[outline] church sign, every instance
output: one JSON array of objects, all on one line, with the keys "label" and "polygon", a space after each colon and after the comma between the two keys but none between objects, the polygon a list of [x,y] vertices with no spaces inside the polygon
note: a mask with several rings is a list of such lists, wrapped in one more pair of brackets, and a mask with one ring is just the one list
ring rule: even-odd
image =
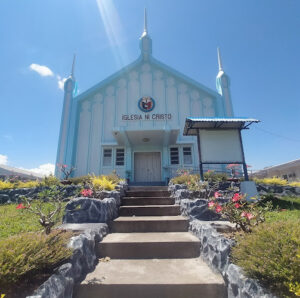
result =
[{"label": "church sign", "polygon": [[139,120],[171,120],[172,118],[172,114],[168,113],[170,114],[127,114],[129,115],[123,114],[122,117],[122,121]]}]

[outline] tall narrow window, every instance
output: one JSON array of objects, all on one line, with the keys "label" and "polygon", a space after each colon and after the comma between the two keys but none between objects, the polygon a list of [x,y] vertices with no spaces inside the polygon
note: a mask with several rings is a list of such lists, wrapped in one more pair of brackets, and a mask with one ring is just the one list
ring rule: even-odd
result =
[{"label": "tall narrow window", "polygon": [[173,148],[170,148],[170,157],[171,165],[178,165],[179,163],[179,151],[177,147]]},{"label": "tall narrow window", "polygon": [[192,164],[192,156],[191,147],[183,147],[183,160],[184,164]]},{"label": "tall narrow window", "polygon": [[111,166],[112,158],[112,149],[104,149],[103,152],[103,166]]},{"label": "tall narrow window", "polygon": [[124,166],[125,154],[125,150],[123,149],[116,149],[116,166]]}]

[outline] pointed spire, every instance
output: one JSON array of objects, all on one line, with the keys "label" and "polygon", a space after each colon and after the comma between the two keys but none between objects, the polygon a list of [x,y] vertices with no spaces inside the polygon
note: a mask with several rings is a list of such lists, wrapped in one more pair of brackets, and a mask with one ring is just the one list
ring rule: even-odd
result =
[{"label": "pointed spire", "polygon": [[218,46],[217,50],[218,58],[219,71],[223,71],[222,63],[220,49]]},{"label": "pointed spire", "polygon": [[72,68],[71,72],[71,76],[74,80],[75,77],[74,76],[75,63],[76,59],[76,54],[74,54],[73,59]]},{"label": "pointed spire", "polygon": [[144,30],[141,36],[141,38],[142,38],[147,35],[148,35],[148,31],[147,16],[147,11],[145,7],[144,12]]},{"label": "pointed spire", "polygon": [[148,32],[147,19],[147,11],[145,7],[144,12],[144,33],[145,31],[147,35]]}]

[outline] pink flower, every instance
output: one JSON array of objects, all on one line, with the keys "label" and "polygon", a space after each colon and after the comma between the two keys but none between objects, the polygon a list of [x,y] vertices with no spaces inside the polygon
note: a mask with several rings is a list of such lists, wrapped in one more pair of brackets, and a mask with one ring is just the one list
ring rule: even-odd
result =
[{"label": "pink flower", "polygon": [[243,211],[241,214],[241,217],[246,217],[246,215],[247,213]]},{"label": "pink flower", "polygon": [[234,202],[238,202],[241,198],[240,194],[237,193],[236,192],[232,198],[233,203]]},{"label": "pink flower", "polygon": [[233,205],[237,208],[240,208],[242,206],[238,203],[237,203]]},{"label": "pink flower", "polygon": [[24,206],[21,202],[21,204],[17,204],[19,205],[15,208],[18,209],[25,209],[28,207]]},{"label": "pink flower", "polygon": [[221,194],[219,192],[215,192],[214,195],[215,198],[217,198],[221,197]]},{"label": "pink flower", "polygon": [[187,182],[188,186],[191,182],[189,181]]},{"label": "pink flower", "polygon": [[212,207],[216,204],[212,201],[211,201],[208,203],[208,207]]},{"label": "pink flower", "polygon": [[93,193],[94,192],[90,189],[83,189],[81,192],[81,193],[84,197],[88,197],[92,195]]},{"label": "pink flower", "polygon": [[250,213],[247,213],[246,216],[248,219],[248,220],[252,220],[250,219],[254,218],[254,215]]},{"label": "pink flower", "polygon": [[212,170],[207,170],[207,173],[210,173],[211,171]]},{"label": "pink flower", "polygon": [[221,212],[223,208],[219,205],[216,205],[216,209],[215,209],[217,213]]},{"label": "pink flower", "polygon": [[67,165],[62,165],[63,168],[67,168]]},{"label": "pink flower", "polygon": [[188,173],[189,172],[184,172],[184,175],[187,175]]}]

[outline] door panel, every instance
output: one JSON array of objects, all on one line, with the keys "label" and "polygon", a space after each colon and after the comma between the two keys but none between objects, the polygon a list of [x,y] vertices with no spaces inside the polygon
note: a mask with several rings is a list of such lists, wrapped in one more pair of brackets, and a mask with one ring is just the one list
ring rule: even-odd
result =
[{"label": "door panel", "polygon": [[135,182],[156,182],[161,181],[161,160],[160,153],[158,152],[142,152],[140,153],[134,153],[134,158]]}]

